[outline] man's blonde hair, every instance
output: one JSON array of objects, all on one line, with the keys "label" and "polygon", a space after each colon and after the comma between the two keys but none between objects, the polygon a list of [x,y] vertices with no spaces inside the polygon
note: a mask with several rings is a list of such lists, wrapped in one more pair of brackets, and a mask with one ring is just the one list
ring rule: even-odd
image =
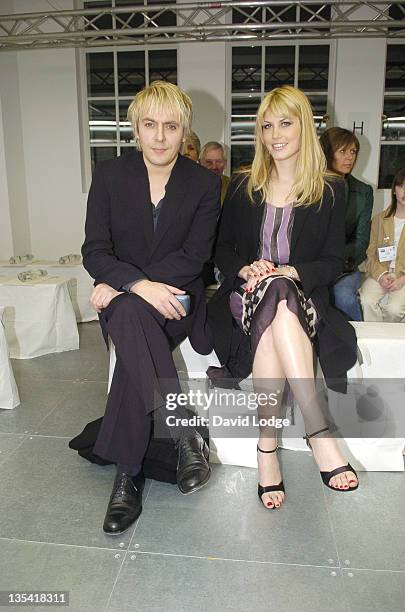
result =
[{"label": "man's blonde hair", "polygon": [[305,206],[322,201],[326,176],[333,175],[327,171],[326,160],[317,136],[311,105],[306,95],[300,90],[291,86],[286,85],[274,89],[265,96],[257,112],[255,132],[255,155],[251,167],[240,171],[249,175],[247,189],[249,197],[253,202],[253,192],[260,192],[263,203],[267,199],[271,172],[274,166],[274,161],[263,140],[263,126],[265,113],[269,111],[277,116],[297,118],[301,126],[300,149],[298,154],[295,179],[292,189],[291,194],[295,199],[295,206]]},{"label": "man's blonde hair", "polygon": [[189,96],[176,85],[165,81],[155,81],[136,94],[128,109],[127,116],[128,120],[132,125],[136,137],[139,119],[149,113],[153,115],[153,113],[164,109],[178,119],[184,131],[183,135],[186,139],[191,130],[192,116],[192,102]]}]

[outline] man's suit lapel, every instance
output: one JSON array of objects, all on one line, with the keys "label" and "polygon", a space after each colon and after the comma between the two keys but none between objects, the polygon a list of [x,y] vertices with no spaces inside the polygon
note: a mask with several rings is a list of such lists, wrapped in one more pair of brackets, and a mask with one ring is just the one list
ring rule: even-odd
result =
[{"label": "man's suit lapel", "polygon": [[144,233],[147,245],[152,245],[154,235],[153,218],[151,203],[149,181],[147,170],[141,153],[135,151],[127,155],[127,171],[126,175],[128,183],[128,191],[133,199],[133,205],[136,216],[137,226]]},{"label": "man's suit lapel", "polygon": [[188,187],[188,174],[184,172],[183,159],[180,154],[173,168],[168,182],[166,186],[166,191],[164,203],[160,212],[156,231],[153,238],[151,256],[167,232],[172,224],[176,222],[179,212],[186,201],[186,194]]}]

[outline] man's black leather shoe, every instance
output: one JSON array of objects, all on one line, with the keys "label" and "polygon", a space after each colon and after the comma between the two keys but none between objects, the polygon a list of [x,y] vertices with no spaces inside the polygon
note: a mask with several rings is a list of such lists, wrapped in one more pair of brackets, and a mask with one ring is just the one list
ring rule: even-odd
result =
[{"label": "man's black leather shoe", "polygon": [[180,440],[178,444],[178,461],[176,478],[179,490],[184,494],[189,494],[201,488],[208,482],[211,472],[208,462],[209,452],[209,448],[199,433],[197,431],[191,436]]},{"label": "man's black leather shoe", "polygon": [[103,526],[104,532],[110,535],[120,534],[127,530],[136,520],[142,512],[142,493],[144,486],[144,479],[143,475],[131,476],[124,472],[121,473],[117,473],[107,510]]}]

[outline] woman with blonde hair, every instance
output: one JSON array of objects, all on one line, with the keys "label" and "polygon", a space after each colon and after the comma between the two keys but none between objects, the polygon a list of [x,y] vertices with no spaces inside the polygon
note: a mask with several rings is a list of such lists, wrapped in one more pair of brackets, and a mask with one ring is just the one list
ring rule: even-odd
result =
[{"label": "woman with blonde hair", "polygon": [[[302,91],[290,86],[284,86],[273,90],[264,97],[257,114],[255,156],[251,167],[233,176],[224,204],[214,261],[226,278],[209,305],[210,320],[214,333],[214,344],[217,355],[225,366],[206,371],[215,384],[220,379],[243,379],[252,370],[255,390],[279,393],[286,381],[302,412],[307,432],[306,441],[311,447],[325,485],[335,490],[348,491],[358,488],[357,476],[350,464],[346,465],[335,441],[331,435],[316,395],[313,359],[314,348],[319,358],[328,386],[337,389],[345,388],[346,371],[356,362],[356,340],[354,330],[341,314],[330,305],[328,286],[336,280],[343,268],[345,187],[343,181],[326,170],[326,162],[317,137],[310,103]],[[259,405],[258,414],[261,423],[258,446],[259,498],[267,508],[280,507],[284,500],[285,491],[276,454],[277,439],[272,417],[280,413],[279,400],[275,407]]]},{"label": "woman with blonde hair", "polygon": [[391,193],[391,203],[388,208],[375,216],[372,221],[370,242],[367,252],[366,272],[367,277],[360,289],[360,298],[363,309],[365,321],[380,321],[399,322],[405,315],[405,168],[401,168],[394,177]]}]

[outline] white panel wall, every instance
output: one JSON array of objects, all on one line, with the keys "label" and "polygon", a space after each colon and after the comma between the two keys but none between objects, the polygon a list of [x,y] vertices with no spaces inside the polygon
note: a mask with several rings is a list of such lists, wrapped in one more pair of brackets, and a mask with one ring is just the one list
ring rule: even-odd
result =
[{"label": "white panel wall", "polygon": [[28,204],[30,219],[32,251],[36,256],[52,259],[68,253],[79,252],[82,240],[85,209],[85,199],[82,193],[81,176],[75,55],[74,49],[63,49],[51,51],[46,50],[18,53],[18,61]]},{"label": "white panel wall", "polygon": [[190,96],[193,101],[194,117],[193,128],[199,137],[202,145],[211,140],[224,141],[224,130],[225,122],[231,119],[226,117],[225,108],[225,87],[226,83],[225,64],[225,43],[192,43],[190,44],[179,45],[178,56],[178,83]]},{"label": "white panel wall", "polygon": [[[337,58],[336,81],[334,110],[335,114],[334,124],[352,130],[354,122],[358,127],[363,121],[363,136],[358,135],[361,149],[354,175],[367,181],[376,189],[378,178],[381,126],[381,117],[383,106],[386,48],[386,43],[384,39],[345,39],[337,42]],[[390,194],[380,190],[375,192],[375,211],[383,209],[384,197]]]},{"label": "white panel wall", "polygon": [[1,173],[5,173],[4,184],[1,189],[1,209],[8,208],[8,212],[2,234],[7,231],[7,224],[10,231],[4,243],[0,244],[0,259],[9,258],[13,253],[22,254],[31,252],[30,228],[25,175],[25,156],[21,120],[21,98],[19,89],[17,53],[1,53],[0,58],[0,91],[2,114],[2,136],[0,141],[4,160]]},{"label": "white panel wall", "polygon": [[13,252],[13,248],[12,231],[10,215],[8,183],[7,177],[6,160],[6,155],[4,141],[3,118],[1,104],[1,94],[0,96],[0,221],[0,259],[8,259]]}]

